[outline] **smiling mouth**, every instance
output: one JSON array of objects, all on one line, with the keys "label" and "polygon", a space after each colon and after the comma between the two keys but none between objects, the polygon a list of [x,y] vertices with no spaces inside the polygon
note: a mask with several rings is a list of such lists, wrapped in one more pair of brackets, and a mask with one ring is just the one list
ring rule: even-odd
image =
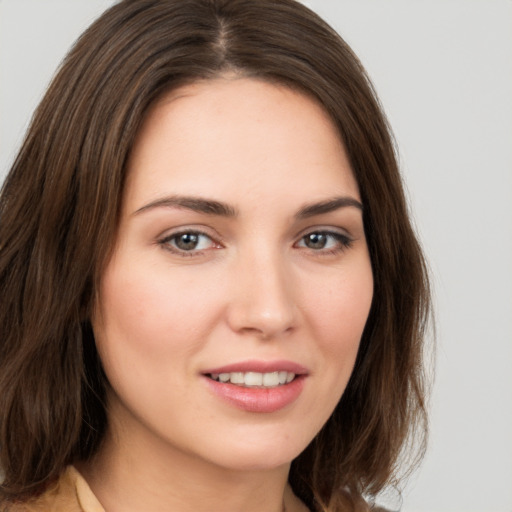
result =
[{"label": "smiling mouth", "polygon": [[208,377],[215,381],[222,383],[229,383],[237,386],[251,388],[274,388],[291,383],[296,377],[296,373],[285,371],[276,371],[274,372],[261,373],[259,372],[243,372],[215,373],[207,374]]}]

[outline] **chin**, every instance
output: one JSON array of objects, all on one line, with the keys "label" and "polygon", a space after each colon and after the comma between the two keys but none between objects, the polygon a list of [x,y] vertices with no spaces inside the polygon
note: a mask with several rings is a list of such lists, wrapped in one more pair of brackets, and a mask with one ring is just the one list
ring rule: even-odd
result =
[{"label": "chin", "polygon": [[292,456],[286,453],[281,454],[271,453],[261,451],[258,453],[236,453],[234,457],[224,457],[218,465],[233,471],[256,472],[265,471],[269,471],[284,467],[288,467],[293,459],[299,454]]},{"label": "chin", "polygon": [[282,435],[272,438],[261,439],[249,438],[245,438],[236,443],[232,442],[224,443],[220,451],[215,446],[210,454],[211,461],[215,460],[218,465],[234,470],[241,471],[261,471],[270,470],[289,465],[306,447],[310,440],[287,438],[283,439]]}]

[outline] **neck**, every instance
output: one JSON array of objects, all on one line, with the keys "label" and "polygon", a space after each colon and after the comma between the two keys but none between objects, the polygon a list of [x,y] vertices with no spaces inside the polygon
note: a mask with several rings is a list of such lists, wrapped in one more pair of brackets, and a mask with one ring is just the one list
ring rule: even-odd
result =
[{"label": "neck", "polygon": [[142,435],[125,439],[122,429],[110,428],[98,453],[91,461],[77,465],[106,512],[133,512],[143,510],[157,510],[163,512],[196,512],[218,510],[226,512],[290,512],[302,509],[287,484],[289,465],[268,469],[247,469],[225,468],[173,447],[164,442],[159,442]]}]

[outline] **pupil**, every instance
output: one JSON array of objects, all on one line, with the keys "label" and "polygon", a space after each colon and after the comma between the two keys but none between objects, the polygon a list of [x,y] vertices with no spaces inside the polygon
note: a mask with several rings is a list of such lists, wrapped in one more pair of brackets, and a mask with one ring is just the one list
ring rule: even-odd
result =
[{"label": "pupil", "polygon": [[307,247],[315,249],[320,249],[325,247],[327,239],[326,235],[321,233],[314,233],[307,235],[305,242]]},{"label": "pupil", "polygon": [[198,234],[186,233],[181,235],[177,238],[176,243],[177,247],[183,250],[189,250],[193,249],[197,246],[198,242]]}]

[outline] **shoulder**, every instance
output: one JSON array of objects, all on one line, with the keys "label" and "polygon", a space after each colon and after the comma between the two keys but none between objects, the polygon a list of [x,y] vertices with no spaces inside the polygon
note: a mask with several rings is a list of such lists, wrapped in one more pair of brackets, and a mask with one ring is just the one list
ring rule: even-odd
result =
[{"label": "shoulder", "polygon": [[19,503],[13,503],[0,509],[0,512],[104,512],[104,510],[94,496],[92,492],[83,478],[73,466],[69,466],[56,483],[40,496],[27,502]]}]

